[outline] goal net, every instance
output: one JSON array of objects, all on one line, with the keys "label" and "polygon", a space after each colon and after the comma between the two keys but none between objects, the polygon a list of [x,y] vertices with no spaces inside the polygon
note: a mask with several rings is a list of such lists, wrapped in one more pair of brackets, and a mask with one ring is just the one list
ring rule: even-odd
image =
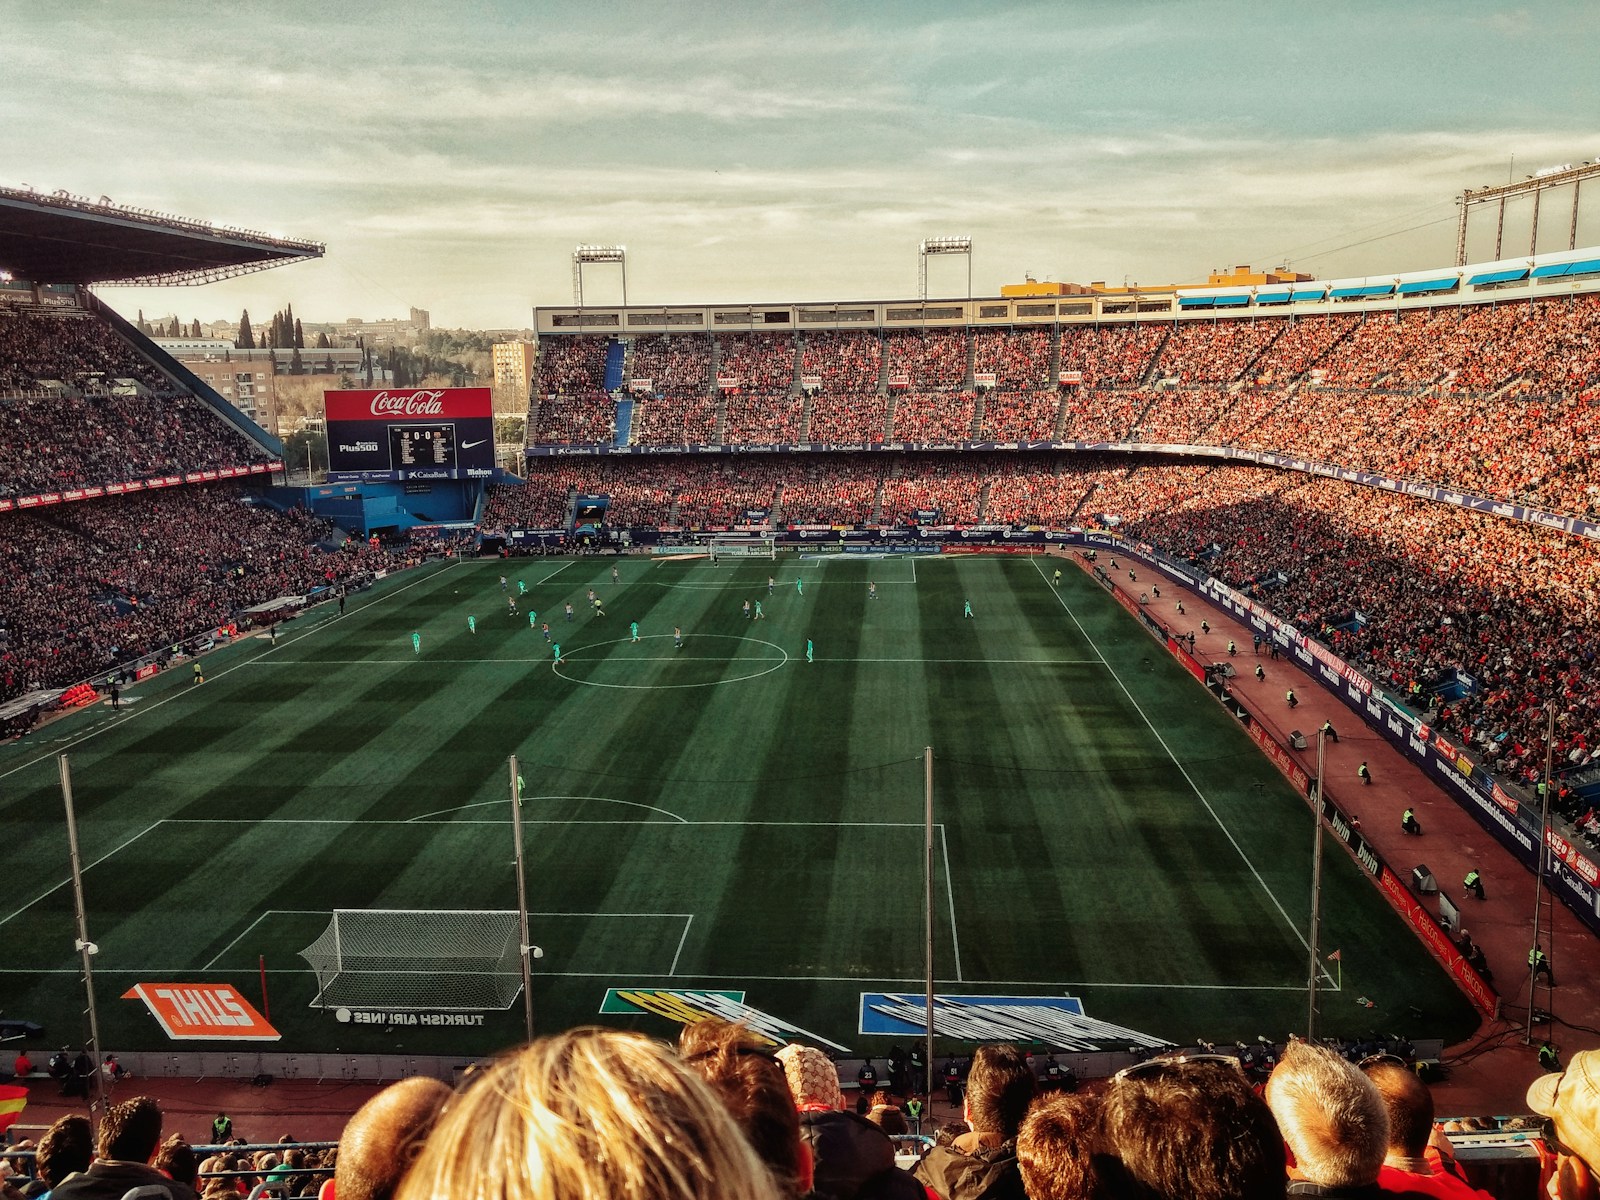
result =
[{"label": "goal net", "polygon": [[519,924],[515,910],[335,910],[327,929],[300,953],[317,976],[318,990],[311,1007],[439,1011],[509,1009],[522,988]]},{"label": "goal net", "polygon": [[728,558],[756,558],[775,559],[777,542],[775,537],[750,537],[728,538],[714,537],[706,544],[713,559]]}]

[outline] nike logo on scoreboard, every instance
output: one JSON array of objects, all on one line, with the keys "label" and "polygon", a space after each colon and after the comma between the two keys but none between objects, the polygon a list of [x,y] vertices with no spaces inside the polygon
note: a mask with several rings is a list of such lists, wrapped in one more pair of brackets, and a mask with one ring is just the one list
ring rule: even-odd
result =
[{"label": "nike logo on scoreboard", "polygon": [[465,442],[462,443],[462,449],[469,449],[484,444],[487,439],[481,439],[477,441]]}]

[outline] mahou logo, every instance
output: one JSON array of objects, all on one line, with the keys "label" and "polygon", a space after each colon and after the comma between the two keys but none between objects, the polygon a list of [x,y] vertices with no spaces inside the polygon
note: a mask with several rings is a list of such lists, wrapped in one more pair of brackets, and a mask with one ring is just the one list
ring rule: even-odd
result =
[{"label": "mahou logo", "polygon": [[377,393],[372,399],[370,410],[373,417],[412,416],[438,416],[444,413],[443,392],[436,390],[420,390],[407,394],[398,394],[385,391]]}]

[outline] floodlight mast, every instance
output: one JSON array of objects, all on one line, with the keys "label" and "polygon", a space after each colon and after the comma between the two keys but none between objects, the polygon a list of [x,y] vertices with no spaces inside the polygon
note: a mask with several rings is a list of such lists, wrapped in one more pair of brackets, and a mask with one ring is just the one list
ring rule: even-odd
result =
[{"label": "floodlight mast", "polygon": [[622,245],[581,244],[575,247],[572,257],[574,294],[574,305],[581,309],[583,305],[583,265],[618,264],[621,270],[622,306],[627,308],[626,247]]},{"label": "floodlight mast", "polygon": [[1543,192],[1570,184],[1573,188],[1568,250],[1576,249],[1579,204],[1582,183],[1600,176],[1600,161],[1587,160],[1577,165],[1568,164],[1539,171],[1518,182],[1464,190],[1456,202],[1460,210],[1456,252],[1456,266],[1467,265],[1467,233],[1469,212],[1472,207],[1492,203],[1497,207],[1494,261],[1501,260],[1507,200],[1533,195],[1534,205],[1528,254],[1536,254],[1540,200]]},{"label": "floodlight mast", "polygon": [[922,301],[926,301],[928,297],[927,262],[929,256],[957,254],[966,256],[967,280],[965,299],[971,300],[972,294],[972,239],[968,236],[953,237],[937,237],[925,239],[919,244],[919,294]]}]

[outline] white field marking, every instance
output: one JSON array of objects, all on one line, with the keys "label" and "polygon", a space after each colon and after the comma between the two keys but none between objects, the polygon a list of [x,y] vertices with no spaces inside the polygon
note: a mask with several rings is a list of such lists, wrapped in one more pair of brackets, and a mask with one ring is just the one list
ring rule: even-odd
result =
[{"label": "white field marking", "polygon": [[[780,660],[752,660],[753,663],[772,662],[766,669],[739,676],[696,683],[625,684],[577,678],[557,670],[557,663],[552,661],[550,665],[551,672],[563,680],[585,686],[625,690],[671,690],[694,689],[725,685],[757,679],[780,669],[790,661],[790,656],[779,646],[763,639],[732,635],[702,634],[690,635],[700,639],[733,640],[767,646],[778,651],[781,656]],[[598,648],[602,646],[630,642],[630,638],[619,638],[577,647],[579,651]],[[643,661],[675,661],[672,655],[664,658]],[[667,638],[668,634],[647,635],[652,638]],[[692,657],[681,661],[710,661],[705,659],[696,659]],[[561,666],[571,656],[563,655]],[[729,659],[729,664],[738,661]]]},{"label": "white field marking", "polygon": [[[110,851],[81,868],[84,873],[118,853],[123,849],[159,826],[162,822],[157,820],[129,838]],[[51,887],[8,915],[0,919],[1,927],[37,903],[71,882],[70,876]]]},{"label": "white field marking", "polygon": [[[267,650],[257,657],[236,663],[215,674],[208,682],[213,682],[242,668],[256,664],[263,658],[335,625],[336,621],[323,618],[315,627],[297,637],[280,639],[280,645]],[[373,607],[419,584],[444,573],[460,563],[457,558],[441,570],[429,573],[362,606],[360,611]],[[135,711],[122,720],[114,723],[117,727],[178,698],[192,695],[193,684],[176,690],[169,695]],[[53,751],[0,773],[0,779],[33,766],[58,753]],[[89,740],[104,730],[96,729],[71,739],[68,748]]]},{"label": "white field marking", "polygon": [[[1305,983],[1285,985],[1260,985],[1176,983],[1103,982],[1088,980],[995,980],[936,978],[936,985],[978,988],[1024,987],[1041,989],[1041,994],[1089,988],[1155,991],[1279,992],[1305,994]],[[708,981],[733,982],[744,980],[789,983],[825,983],[906,985],[919,986],[926,982],[925,977],[829,976],[762,975],[743,973],[736,975],[687,974],[676,977],[686,982]],[[95,975],[174,976],[201,974],[238,975],[237,969],[199,969],[189,966],[166,968],[108,968],[97,964]],[[564,971],[540,970],[536,973],[544,977],[586,979],[638,979],[649,972],[629,971]],[[0,968],[0,975],[81,976],[81,967],[44,969]],[[269,967],[266,973],[273,976],[306,976],[309,968]],[[437,974],[430,970],[391,973]],[[635,916],[671,916],[679,914],[631,914]],[[461,972],[465,974],[498,974],[494,972]],[[603,916],[629,914],[593,914]],[[1326,990],[1341,991],[1337,986]]]},{"label": "white field marking", "polygon": [[916,555],[912,554],[911,556],[910,568],[911,566],[911,580],[912,584],[916,584]]},{"label": "white field marking", "polygon": [[[919,664],[985,664],[1050,666],[1065,665],[1106,666],[1104,659],[984,658],[869,657],[819,657],[813,661],[836,663]],[[259,666],[386,665],[422,661],[414,655],[413,659],[396,658],[345,660],[322,659],[264,662],[258,659],[241,665]],[[428,658],[427,662],[455,665],[548,663],[549,654],[532,657],[457,659]],[[676,655],[668,656],[641,656],[609,661],[629,662],[709,661]],[[630,639],[623,638],[575,647],[572,653],[564,653],[564,659],[570,658],[579,651]],[[727,636],[711,634],[686,634],[684,639]],[[641,635],[641,641],[670,635]],[[653,685],[658,686],[687,686],[683,685]],[[739,639],[757,641],[761,639]]]},{"label": "white field marking", "polygon": [[[688,823],[682,816],[665,809],[643,803],[596,796],[564,795],[527,795],[523,797],[524,805],[529,801],[548,800],[590,800],[636,807],[659,813],[679,823]],[[501,805],[509,802],[505,799],[491,801],[475,802],[423,814],[407,819],[406,824],[424,823],[430,818],[477,807]]]},{"label": "white field marking", "polygon": [[678,965],[693,919],[692,913],[687,918],[670,966],[667,973],[669,977],[675,975]]},{"label": "white field marking", "polygon": [[[268,825],[405,825],[413,823],[413,819],[333,818],[192,818],[170,817],[161,819],[155,824],[223,824]],[[700,820],[679,818],[683,825],[697,826],[814,827],[839,828],[925,828],[922,822],[849,821],[778,821]],[[641,822],[618,819],[594,819],[572,820],[525,818],[522,824],[561,825],[624,825],[638,827]],[[466,820],[451,823],[459,825],[504,825],[500,820]]]},{"label": "white field marking", "polygon": [[1269,899],[1297,940],[1309,950],[1309,944],[1270,889],[1257,869],[1221,818],[1118,675],[1089,636],[1058,589],[1053,586],[1036,559],[1030,559],[1043,583],[1059,603],[1125,695],[1214,821],[1236,851],[1264,893]]},{"label": "white field marking", "polygon": [[331,910],[265,910],[200,969],[209,970],[258,925],[269,916],[276,914],[297,915],[331,915]]},{"label": "white field marking", "polygon": [[957,982],[962,981],[961,955],[954,904],[953,883],[948,854],[948,845],[944,822],[936,824],[939,831],[946,878],[946,885],[952,941],[954,952]]},{"label": "white field marking", "polygon": [[574,559],[565,563],[537,581],[534,586],[539,586],[574,564],[577,560]]}]

